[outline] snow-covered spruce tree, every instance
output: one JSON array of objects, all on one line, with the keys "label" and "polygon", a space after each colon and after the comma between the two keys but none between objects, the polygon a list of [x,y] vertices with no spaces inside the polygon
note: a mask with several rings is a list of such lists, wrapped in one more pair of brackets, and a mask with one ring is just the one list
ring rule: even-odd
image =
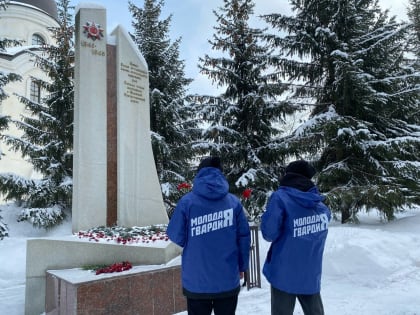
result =
[{"label": "snow-covered spruce tree", "polygon": [[[407,14],[412,26],[409,38],[409,50],[412,54],[412,58],[409,59],[409,63],[418,73],[420,70],[420,0],[410,0],[409,3],[408,10]],[[417,117],[419,119],[420,112],[418,106],[416,111]],[[419,84],[419,78],[416,79],[417,87]],[[420,96],[417,101],[420,102]],[[418,125],[420,120],[417,120]]]},{"label": "snow-covered spruce tree", "polygon": [[[10,82],[16,81],[20,79],[20,76],[14,73],[4,72],[5,71],[0,71],[0,106],[2,102],[2,101],[8,97],[8,96],[4,90],[3,87],[9,83]],[[3,116],[0,112],[0,132],[5,129],[7,129],[9,117],[4,115]],[[3,50],[4,52],[3,47],[5,44],[5,40],[0,39],[0,54]],[[0,160],[3,153],[0,150]]]},{"label": "snow-covered spruce tree", "polygon": [[415,66],[419,67],[420,59],[420,0],[409,0],[408,12],[407,14],[411,23],[413,27],[410,38],[411,50],[413,53],[417,62]]},{"label": "snow-covered spruce tree", "polygon": [[[0,106],[2,102],[2,101],[8,97],[8,96],[4,90],[3,87],[9,83],[15,81],[20,80],[20,76],[14,73],[4,72],[5,71],[0,71]],[[0,112],[0,135],[2,131],[7,129],[10,117],[8,116],[2,115]],[[5,41],[0,39],[0,54],[2,50],[2,47],[5,43]],[[3,154],[0,150],[0,161]]]},{"label": "snow-covered spruce tree", "polygon": [[413,122],[418,125],[420,124],[420,90],[419,92],[420,84],[420,0],[410,0],[408,8],[408,16],[411,23],[411,29],[409,39],[409,50],[412,54],[412,58],[409,58],[409,66],[412,66],[415,70],[417,74],[414,85],[418,92],[416,100],[417,104],[414,108],[413,118],[414,118]]},{"label": "snow-covered spruce tree", "polygon": [[[3,71],[0,70],[0,106],[1,108],[2,101],[8,97],[8,96],[3,88],[6,85],[10,82],[17,81],[22,78],[17,74]],[[21,43],[16,40],[4,38],[0,38],[0,53],[5,52],[7,47],[19,45]],[[2,131],[7,129],[10,117],[0,114],[0,135],[1,137]],[[0,214],[0,240],[7,236],[8,236],[8,229],[6,224],[2,221],[3,219]],[[7,6],[8,0],[0,1],[0,19],[2,11],[6,10]],[[0,149],[0,161],[3,154]]]},{"label": "snow-covered spruce tree", "polygon": [[[3,71],[0,69],[0,107],[3,100],[7,98],[8,96],[3,88],[6,85],[10,82],[17,81],[22,78],[17,74]],[[4,38],[0,38],[0,53],[5,52],[7,47],[15,46],[20,45],[20,41],[12,39]],[[0,113],[0,135],[3,130],[7,129],[9,118],[8,116],[5,116]],[[2,14],[7,8],[7,3],[10,1],[0,1],[0,19]],[[0,150],[0,160],[3,153]]]},{"label": "snow-covered spruce tree", "polygon": [[180,59],[179,52],[180,38],[172,42],[169,38],[169,31],[171,16],[165,19],[160,19],[161,11],[164,4],[164,0],[144,0],[144,8],[136,7],[133,2],[129,2],[129,9],[133,18],[132,24],[134,29],[133,39],[146,60],[149,72],[150,104],[151,136],[154,158],[166,208],[169,214],[174,207],[179,198],[177,187],[179,183],[189,180],[190,176],[191,141],[198,132],[191,110],[187,107],[184,101],[187,86],[191,83],[191,79],[186,78],[184,70],[185,66],[184,61]]},{"label": "snow-covered spruce tree", "polygon": [[12,121],[24,134],[20,137],[5,135],[1,137],[16,151],[20,151],[23,157],[33,164],[34,170],[41,175],[41,179],[30,179],[21,177],[14,174],[0,174],[0,192],[5,195],[6,200],[13,200],[19,203],[23,208],[20,219],[30,221],[34,226],[47,228],[59,223],[71,208],[73,136],[73,84],[72,80],[74,55],[73,48],[73,26],[71,25],[72,17],[70,13],[69,0],[61,0],[57,3],[58,9],[59,27],[48,29],[57,43],[40,47],[41,52],[33,55],[36,65],[48,74],[49,82],[38,80],[42,88],[46,90],[46,97],[38,103],[19,95],[29,114],[23,114],[21,120]]},{"label": "snow-covered spruce tree", "polygon": [[341,214],[341,222],[356,220],[358,211],[376,209],[387,219],[392,219],[396,211],[418,200],[419,192],[420,128],[413,116],[418,109],[419,90],[412,85],[417,75],[415,69],[405,66],[404,55],[407,45],[408,24],[396,22],[395,17],[388,17],[388,11],[382,11],[376,0],[290,0],[294,16],[275,14],[265,16],[265,20],[271,24],[277,32],[266,37],[282,53],[272,58],[273,62],[291,78],[305,83],[296,90],[296,97],[311,99],[314,107],[310,119],[290,136],[283,140],[284,154],[296,156],[312,155],[320,172],[317,180],[320,188],[327,196],[327,201],[332,210]]},{"label": "snow-covered spruce tree", "polygon": [[[412,55],[408,59],[408,67],[412,67],[416,71],[417,75],[413,83],[413,89],[417,91],[417,96],[415,105],[412,112],[409,115],[413,124],[420,125],[420,0],[410,0],[407,14],[411,23],[411,29],[409,39],[409,51]],[[420,204],[420,194],[417,194],[416,204]],[[420,166],[416,167],[420,168]]]},{"label": "snow-covered spruce tree", "polygon": [[[285,113],[292,113],[294,108],[279,100],[284,88],[274,75],[269,75],[268,55],[270,52],[267,46],[261,45],[260,40],[264,30],[250,27],[249,20],[253,13],[254,3],[250,0],[224,0],[223,6],[219,7],[219,11],[213,11],[217,19],[216,31],[210,43],[213,51],[219,51],[219,57],[212,57],[206,54],[200,61],[199,70],[211,79],[214,84],[223,89],[223,93],[218,96],[196,96],[196,108],[205,126],[201,142],[195,145],[201,149],[203,154],[217,154],[223,159],[224,171],[230,185],[230,190],[244,200],[251,219],[257,218],[267,200],[269,193],[278,187],[279,168],[283,163],[280,157],[271,150],[272,139],[280,134],[280,130],[274,126],[281,122]],[[247,196],[242,193],[248,189],[252,190],[251,196]]]}]

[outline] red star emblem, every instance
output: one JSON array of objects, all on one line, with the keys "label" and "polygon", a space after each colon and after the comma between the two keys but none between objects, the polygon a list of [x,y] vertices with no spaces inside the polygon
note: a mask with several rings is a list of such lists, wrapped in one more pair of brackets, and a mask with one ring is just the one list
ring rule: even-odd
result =
[{"label": "red star emblem", "polygon": [[84,30],[83,32],[86,34],[87,38],[90,38],[95,41],[96,40],[100,40],[104,35],[103,36],[103,31],[104,31],[99,24],[97,24],[94,22],[86,22],[86,25],[83,26]]}]

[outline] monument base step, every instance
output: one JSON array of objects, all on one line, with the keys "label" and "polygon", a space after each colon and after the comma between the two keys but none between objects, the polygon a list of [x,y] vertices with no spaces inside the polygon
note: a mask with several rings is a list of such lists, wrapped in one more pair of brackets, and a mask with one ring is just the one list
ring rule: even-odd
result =
[{"label": "monument base step", "polygon": [[90,315],[94,314],[111,315],[115,314],[122,315],[144,314],[151,315],[169,315],[178,313],[186,310],[186,298],[182,295],[181,274],[180,265],[171,267],[161,268],[145,271],[138,271],[137,267],[115,275],[102,275],[96,276],[91,271],[92,275],[86,274],[90,271],[76,270],[49,270],[46,274],[46,315]]},{"label": "monument base step", "polygon": [[69,237],[55,238],[31,239],[27,241],[26,268],[25,311],[25,315],[39,315],[45,311],[46,270],[57,270],[73,268],[81,268],[86,265],[109,264],[124,261],[128,261],[133,265],[154,265],[162,267],[169,267],[174,266],[170,262],[180,255],[181,251],[180,247],[171,242],[166,242],[162,241],[152,245],[145,246],[112,244],[81,241],[70,235]]}]

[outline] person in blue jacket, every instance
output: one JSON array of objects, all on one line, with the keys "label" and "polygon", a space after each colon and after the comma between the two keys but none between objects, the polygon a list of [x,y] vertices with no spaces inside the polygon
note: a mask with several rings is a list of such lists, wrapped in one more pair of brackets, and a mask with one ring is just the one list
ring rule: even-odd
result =
[{"label": "person in blue jacket", "polygon": [[271,195],[265,211],[261,219],[261,230],[263,238],[271,243],[262,272],[271,285],[271,315],[293,315],[297,297],[305,315],[323,315],[324,311],[320,292],[323,254],[331,213],[327,206],[323,203],[324,199],[311,179],[315,174],[315,168],[303,159],[290,163],[285,170],[285,174],[280,181],[280,188]]},{"label": "person in blue jacket", "polygon": [[207,157],[200,162],[198,172],[193,182],[192,190],[180,199],[167,227],[167,234],[170,240],[183,248],[182,259],[182,280],[183,292],[187,299],[188,315],[210,315],[214,309],[214,315],[234,315],[236,310],[241,278],[249,266],[250,234],[249,225],[242,206],[238,198],[229,192],[229,185],[222,171],[222,165],[219,157]]}]

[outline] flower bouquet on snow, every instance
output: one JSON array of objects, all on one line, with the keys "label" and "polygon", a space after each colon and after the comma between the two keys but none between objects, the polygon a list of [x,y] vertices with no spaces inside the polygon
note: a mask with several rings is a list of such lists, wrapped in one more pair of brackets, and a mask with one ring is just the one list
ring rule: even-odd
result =
[{"label": "flower bouquet on snow", "polygon": [[120,262],[109,265],[92,265],[86,266],[82,269],[86,270],[90,270],[93,271],[97,275],[101,274],[110,273],[121,272],[126,271],[132,268],[132,264],[131,263],[127,261],[122,261],[124,262]]}]

